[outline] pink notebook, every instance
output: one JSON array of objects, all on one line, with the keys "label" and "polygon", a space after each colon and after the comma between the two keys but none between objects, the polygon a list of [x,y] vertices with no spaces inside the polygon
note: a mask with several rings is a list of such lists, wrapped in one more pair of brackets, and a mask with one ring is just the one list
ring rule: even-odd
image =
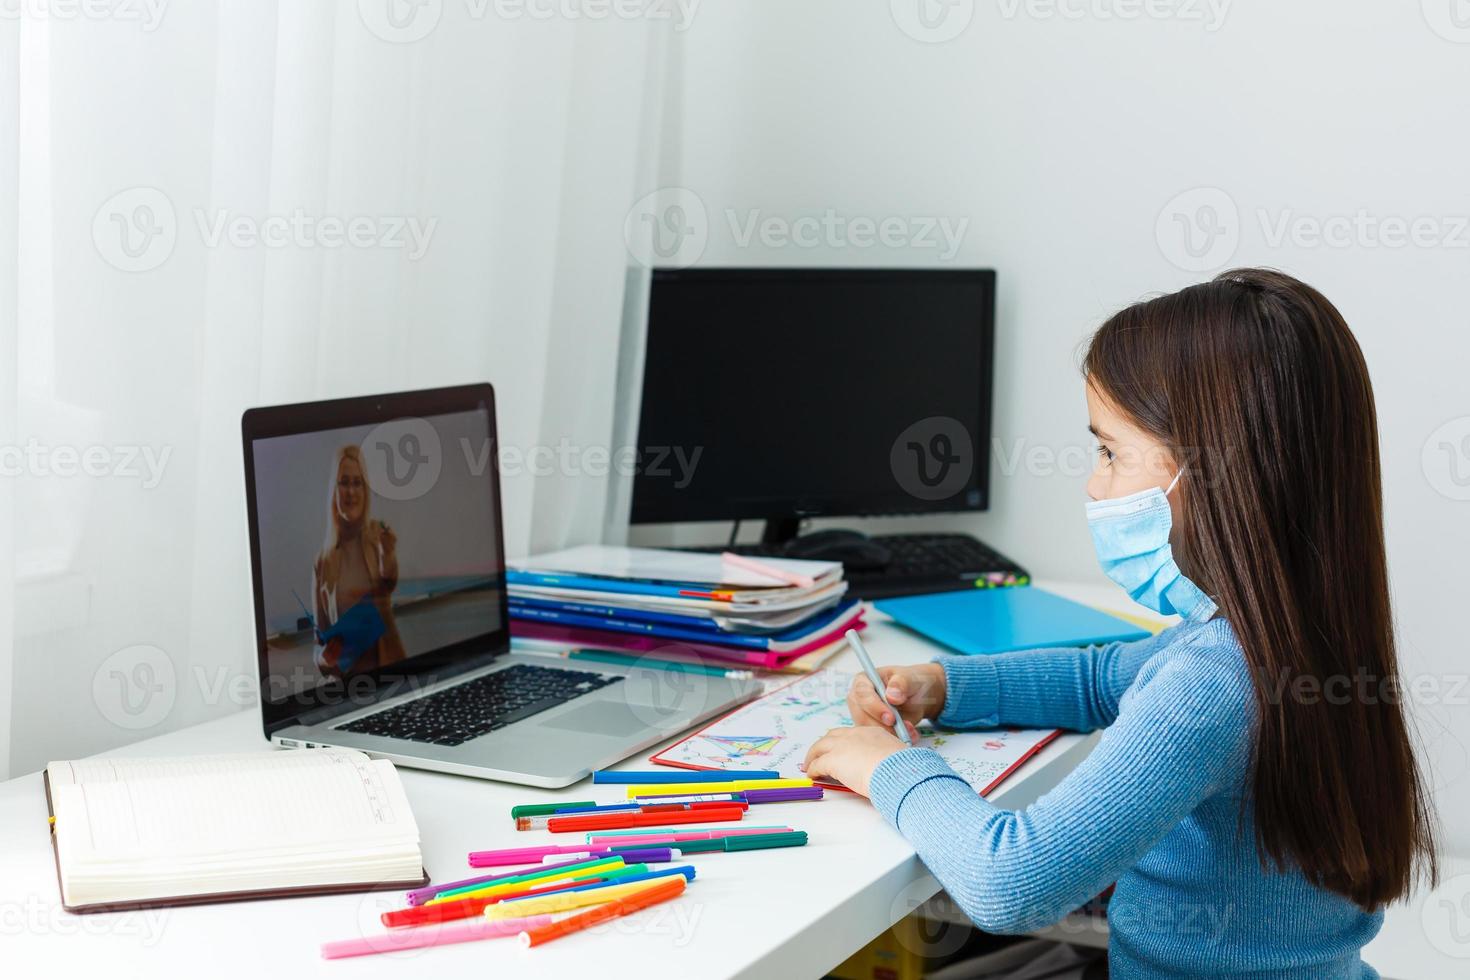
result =
[{"label": "pink notebook", "polygon": [[847,629],[862,630],[865,625],[859,612],[854,618],[835,624],[832,629],[789,651],[775,652],[737,648],[713,644],[676,641],[639,634],[626,634],[609,631],[569,627],[519,620],[512,620],[512,633],[516,636],[565,644],[570,646],[630,653],[650,653],[671,649],[687,654],[694,654],[721,662],[768,669],[778,669],[805,654],[834,642],[842,637]]}]

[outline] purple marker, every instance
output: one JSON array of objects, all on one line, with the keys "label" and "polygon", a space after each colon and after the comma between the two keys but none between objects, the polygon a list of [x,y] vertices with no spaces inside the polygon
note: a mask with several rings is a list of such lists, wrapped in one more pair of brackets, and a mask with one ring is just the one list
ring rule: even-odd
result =
[{"label": "purple marker", "polygon": [[748,803],[754,804],[800,801],[805,800],[818,800],[823,798],[823,788],[818,786],[802,787],[782,788],[767,790],[746,790],[745,795]]}]

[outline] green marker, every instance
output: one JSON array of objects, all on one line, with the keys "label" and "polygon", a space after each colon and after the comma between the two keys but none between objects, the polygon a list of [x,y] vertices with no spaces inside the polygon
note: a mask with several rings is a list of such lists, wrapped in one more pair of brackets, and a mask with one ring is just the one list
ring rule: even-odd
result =
[{"label": "green marker", "polygon": [[[553,865],[528,873],[467,885],[437,893],[434,899],[446,899],[463,893],[482,890],[494,886],[533,880],[550,876],[566,876],[591,868],[611,870],[612,868],[625,866],[620,855],[609,855],[576,863],[557,866]],[[594,874],[592,870],[586,874]]]},{"label": "green marker", "polygon": [[599,805],[594,801],[576,801],[574,802],[558,802],[546,804],[529,804],[513,806],[510,812],[512,819],[528,816],[550,815],[563,808],[592,807]]}]

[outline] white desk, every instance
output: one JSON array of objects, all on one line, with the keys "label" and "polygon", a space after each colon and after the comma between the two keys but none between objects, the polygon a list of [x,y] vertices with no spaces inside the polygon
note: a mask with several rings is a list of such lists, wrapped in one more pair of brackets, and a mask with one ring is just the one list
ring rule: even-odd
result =
[{"label": "white desk", "polygon": [[[830,969],[934,894],[938,887],[906,842],[860,797],[832,792],[821,802],[762,806],[761,822],[785,822],[811,834],[807,847],[696,858],[697,877],[681,900],[533,951],[503,939],[330,962],[319,959],[320,942],[380,931],[379,913],[403,905],[400,893],[334,896],[77,916],[61,910],[39,773],[0,782],[0,974],[155,978],[194,975],[295,978],[313,976],[402,978],[405,966],[445,976],[493,976],[497,970],[534,971],[539,978],[604,976],[611,966],[636,966],[645,977],[816,977]],[[508,813],[511,805],[550,797],[550,791],[407,769],[400,769],[421,833],[426,866],[435,881],[468,877],[467,851],[537,843],[554,835],[510,829]],[[266,747],[255,712],[249,711],[124,747],[116,755],[168,755],[259,750]],[[1063,735],[1021,768],[991,798],[1001,806],[1021,808],[1057,784],[1085,755],[1092,742],[1083,736]],[[939,648],[888,623],[876,622],[865,636],[879,664],[926,662]],[[565,798],[613,799],[616,788],[582,784],[555,792]],[[1050,588],[1094,600],[1107,592],[1052,584]],[[847,652],[831,665],[850,674],[859,668]],[[623,765],[642,769],[646,754]]]},{"label": "white desk", "polygon": [[[823,802],[762,806],[760,816],[810,831],[812,841],[803,848],[696,857],[698,876],[681,900],[533,951],[503,939],[329,962],[319,959],[320,942],[381,931],[377,915],[402,903],[399,893],[336,896],[81,916],[60,909],[40,775],[32,774],[0,784],[0,976],[101,976],[114,980],[200,975],[291,980],[308,976],[402,978],[405,967],[442,976],[496,976],[495,970],[534,971],[539,978],[616,976],[634,967],[645,977],[819,977],[936,892],[937,885],[905,842],[860,798],[833,792]],[[426,866],[435,880],[467,877],[466,851],[538,842],[553,835],[515,832],[507,826],[510,805],[548,797],[549,791],[404,769],[400,770],[421,830]],[[1383,935],[1366,954],[1387,978],[1459,976],[1469,961],[1470,943],[1445,955],[1425,941],[1435,904],[1421,926],[1423,902],[1391,912]],[[164,755],[258,750],[265,746],[254,711],[240,714],[128,746],[115,754]],[[1066,734],[1029,761],[991,798],[1000,805],[1019,809],[1057,784],[1089,751],[1090,738]],[[923,662],[936,647],[887,623],[877,622],[866,635],[878,663]],[[1105,588],[1039,583],[1081,601],[1121,608],[1119,594]],[[556,792],[612,799],[615,789],[583,784]],[[1454,866],[1449,893],[1465,887],[1467,867]],[[851,673],[857,667],[848,653],[832,664]],[[641,755],[624,766],[640,768]]]}]

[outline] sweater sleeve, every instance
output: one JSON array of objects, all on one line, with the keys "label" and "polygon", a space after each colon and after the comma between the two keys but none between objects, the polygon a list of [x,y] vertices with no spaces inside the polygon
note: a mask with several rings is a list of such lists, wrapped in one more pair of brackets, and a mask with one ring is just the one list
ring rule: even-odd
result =
[{"label": "sweater sleeve", "polygon": [[940,727],[952,729],[991,728],[1006,724],[1023,727],[1060,727],[1084,733],[1108,726],[1117,716],[1119,698],[1132,682],[1145,662],[1171,641],[1170,630],[1147,639],[1081,648],[1051,648],[982,656],[935,658],[945,671],[947,692],[944,710],[937,720]]},{"label": "sweater sleeve", "polygon": [[1090,755],[1056,788],[1023,811],[1002,810],[985,801],[931,749],[904,749],[881,762],[869,784],[873,805],[913,844],[920,857],[971,919],[987,931],[1007,933],[1028,931],[1055,922],[1103,890],[1134,864],[1202,801],[1235,781],[1247,765],[1253,709],[1250,681],[1243,664],[1223,664],[1220,658],[1186,653],[1174,656],[1137,691]]}]

